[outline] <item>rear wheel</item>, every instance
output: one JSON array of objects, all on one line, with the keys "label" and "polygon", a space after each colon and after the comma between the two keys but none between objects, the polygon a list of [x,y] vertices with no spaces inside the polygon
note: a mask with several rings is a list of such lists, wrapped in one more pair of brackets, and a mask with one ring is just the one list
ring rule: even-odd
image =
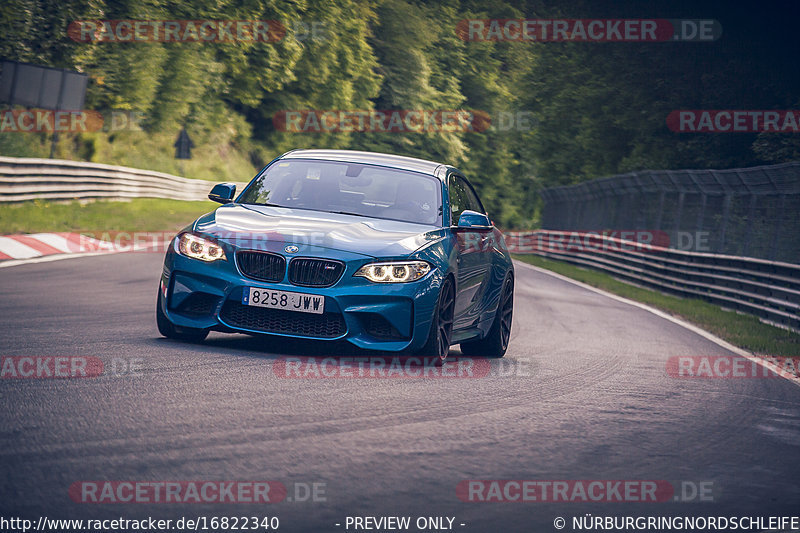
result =
[{"label": "rear wheel", "polygon": [[425,344],[418,354],[424,357],[435,357],[437,364],[442,364],[446,359],[448,355],[450,347],[450,340],[452,336],[455,301],[455,294],[454,285],[452,279],[448,277],[443,283],[440,290],[438,302],[434,313],[428,338]]},{"label": "rear wheel", "polygon": [[489,333],[484,339],[469,342],[461,343],[460,347],[463,354],[474,356],[482,356],[490,358],[500,358],[504,356],[507,350],[510,338],[510,334],[513,315],[513,298],[514,280],[510,273],[504,281],[497,312]]},{"label": "rear wheel", "polygon": [[156,309],[156,321],[159,332],[162,336],[173,339],[194,342],[201,342],[208,336],[209,329],[192,328],[177,326],[170,321],[162,311],[162,297],[160,289],[158,293]]}]

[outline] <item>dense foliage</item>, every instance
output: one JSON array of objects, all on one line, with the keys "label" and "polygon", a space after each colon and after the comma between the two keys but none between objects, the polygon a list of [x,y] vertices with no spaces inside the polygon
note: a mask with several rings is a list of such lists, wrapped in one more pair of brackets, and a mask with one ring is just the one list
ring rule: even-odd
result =
[{"label": "dense foliage", "polygon": [[[496,221],[505,228],[527,226],[536,222],[536,188],[640,169],[733,167],[798,158],[797,135],[713,134],[675,134],[666,127],[665,117],[675,109],[789,109],[798,106],[796,57],[788,45],[796,41],[778,9],[763,21],[730,3],[671,2],[647,7],[640,2],[433,0],[337,0],[288,2],[276,0],[201,0],[190,3],[174,0],[7,0],[0,7],[0,58],[80,70],[90,76],[86,108],[100,110],[131,110],[141,114],[143,131],[76,134],[61,143],[59,156],[172,170],[173,142],[182,126],[192,134],[200,161],[239,161],[224,168],[214,166],[216,177],[241,180],[269,159],[291,148],[322,147],[376,150],[443,160],[461,167],[477,186]],[[477,18],[634,17],[717,18],[725,29],[722,38],[712,43],[544,43],[470,42],[460,39],[455,30],[459,20]],[[77,43],[66,35],[71,21],[90,19],[280,20],[287,28],[286,37],[276,42],[194,43]],[[404,132],[290,132],[278,130],[272,119],[279,111],[301,109],[334,110],[470,110],[490,116],[493,127],[480,131]],[[0,136],[0,154],[29,156],[31,140],[4,134]],[[527,117],[523,124],[509,122],[509,117]],[[46,134],[35,141],[46,146]]]}]

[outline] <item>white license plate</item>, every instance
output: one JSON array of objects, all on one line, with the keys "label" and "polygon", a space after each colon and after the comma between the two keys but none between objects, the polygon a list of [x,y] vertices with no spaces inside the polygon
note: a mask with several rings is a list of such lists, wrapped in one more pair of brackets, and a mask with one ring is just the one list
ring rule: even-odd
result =
[{"label": "white license plate", "polygon": [[324,296],[311,294],[248,287],[243,292],[242,304],[246,305],[317,314],[322,314],[324,310]]}]

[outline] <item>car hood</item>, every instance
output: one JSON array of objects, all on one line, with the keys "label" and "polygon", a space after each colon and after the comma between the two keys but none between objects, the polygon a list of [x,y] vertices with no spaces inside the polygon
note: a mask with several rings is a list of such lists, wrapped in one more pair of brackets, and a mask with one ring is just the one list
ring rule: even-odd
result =
[{"label": "car hood", "polygon": [[298,245],[300,255],[307,253],[319,253],[319,249],[339,250],[369,257],[398,257],[407,255],[431,242],[444,237],[444,231],[441,227],[390,220],[321,212],[310,210],[237,204],[227,204],[198,219],[193,226],[194,230],[239,247],[251,247],[273,251],[289,244]]}]

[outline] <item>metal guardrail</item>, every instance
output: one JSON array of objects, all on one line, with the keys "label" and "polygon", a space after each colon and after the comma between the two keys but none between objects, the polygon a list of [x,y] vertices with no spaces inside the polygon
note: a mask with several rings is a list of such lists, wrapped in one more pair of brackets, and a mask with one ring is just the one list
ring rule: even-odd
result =
[{"label": "metal guardrail", "polygon": [[542,208],[542,229],[588,231],[613,228],[667,232],[673,242],[678,242],[678,234],[704,232],[708,237],[708,252],[800,263],[800,176],[800,161],[766,166],[720,170],[647,170],[587,181],[576,185],[548,188],[540,191],[544,204]]},{"label": "metal guardrail", "polygon": [[[0,155],[0,202],[18,202],[37,199],[54,200],[89,199],[120,199],[148,197],[190,201],[205,200],[214,182],[180,177],[164,173],[102,164],[62,160],[5,157]],[[246,183],[235,183],[240,192]]]},{"label": "metal guardrail", "polygon": [[800,265],[754,258],[678,250],[645,244],[590,232],[539,230],[530,232],[511,232],[506,234],[506,242],[511,253],[530,253],[604,271],[629,282],[688,297],[700,298],[721,306],[757,316],[766,321],[800,331]]}]

